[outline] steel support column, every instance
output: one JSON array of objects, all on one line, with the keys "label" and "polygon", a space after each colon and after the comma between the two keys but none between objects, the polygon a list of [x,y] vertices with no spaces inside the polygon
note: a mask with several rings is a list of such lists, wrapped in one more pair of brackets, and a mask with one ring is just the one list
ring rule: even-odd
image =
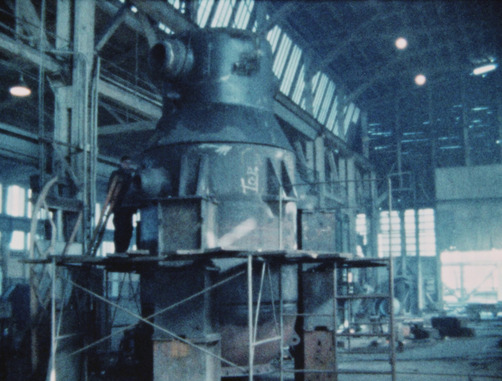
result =
[{"label": "steel support column", "polygon": [[[89,115],[91,90],[90,86],[93,77],[94,59],[95,0],[75,0],[74,37],[73,76],[73,107],[71,133],[71,145],[78,148],[71,161],[71,166],[81,181],[81,192],[79,197],[83,203],[83,227],[84,243],[83,252],[86,252],[86,242],[91,233],[95,201],[92,196],[94,192],[91,190],[96,186],[91,182],[95,176],[92,169],[96,167],[95,162],[97,158],[96,147],[90,147],[95,143],[93,138],[96,127]],[[98,105],[93,103],[94,108]]]}]

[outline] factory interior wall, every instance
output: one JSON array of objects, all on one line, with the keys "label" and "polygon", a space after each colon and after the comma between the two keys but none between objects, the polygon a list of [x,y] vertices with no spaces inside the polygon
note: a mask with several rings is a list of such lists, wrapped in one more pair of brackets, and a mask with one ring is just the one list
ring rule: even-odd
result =
[{"label": "factory interior wall", "polygon": [[502,165],[497,165],[436,169],[436,240],[440,263],[443,299],[444,303],[464,303],[495,302],[500,298],[500,270],[502,266],[502,256],[500,255],[502,247]]},{"label": "factory interior wall", "polygon": [[436,169],[436,238],[438,253],[448,250],[466,251],[481,250],[502,249],[502,165],[497,165],[486,166],[443,168]]}]

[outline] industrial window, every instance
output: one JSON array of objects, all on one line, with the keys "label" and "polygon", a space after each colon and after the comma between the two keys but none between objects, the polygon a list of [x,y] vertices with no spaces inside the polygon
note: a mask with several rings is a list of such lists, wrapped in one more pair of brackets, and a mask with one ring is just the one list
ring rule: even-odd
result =
[{"label": "industrial window", "polygon": [[230,27],[240,29],[247,29],[251,16],[254,5],[254,0],[244,0],[240,1],[232,0],[220,1],[208,0],[200,2],[197,12],[197,24],[202,28],[209,26],[212,28],[225,27]]},{"label": "industrial window", "polygon": [[211,10],[214,4],[214,0],[208,0],[201,2],[199,8],[198,6],[197,19],[197,23],[201,28],[205,27],[208,21],[209,17],[211,13]]},{"label": "industrial window", "polygon": [[268,33],[267,35],[267,39],[271,46],[272,52],[275,53],[279,39],[281,34],[281,30],[278,26],[274,26]]},{"label": "industrial window", "polygon": [[182,2],[179,0],[168,0],[167,2],[171,5],[176,9],[180,10],[182,6]]},{"label": "industrial window", "polygon": [[[99,221],[98,220],[101,213],[101,209],[102,209],[101,203],[97,203],[95,207],[95,217],[96,215],[95,221],[95,225],[97,225]],[[106,229],[109,230],[114,230],[114,227],[112,218],[109,218],[106,225]]]},{"label": "industrial window", "polygon": [[356,107],[354,111],[354,113],[352,119],[352,123],[354,123],[354,124],[358,122],[359,121],[360,109]]},{"label": "industrial window", "polygon": [[27,210],[26,216],[29,218],[31,218],[32,217],[33,209],[32,195],[32,191],[31,189],[27,189]]},{"label": "industrial window", "polygon": [[174,32],[166,25],[162,23],[159,23],[158,26],[158,28],[167,34],[173,34]]},{"label": "industrial window", "polygon": [[[500,302],[500,286],[501,278],[500,269],[502,265],[502,250],[492,249],[491,250],[473,251],[444,251],[440,254],[441,266],[441,278],[443,289],[443,302],[450,303],[456,308],[459,304],[471,303],[481,305],[491,305],[495,306],[497,302]],[[473,310],[469,311],[471,316],[477,318],[485,317],[490,319],[497,316],[486,308],[485,312],[481,307],[477,312]],[[500,311],[498,315],[500,318]]]},{"label": "industrial window", "polygon": [[344,128],[343,132],[343,136],[346,136],[352,117],[355,107],[356,106],[352,103],[350,103],[348,107],[348,108],[345,109],[345,118],[343,126]]},{"label": "industrial window", "polygon": [[[394,256],[400,256],[402,252],[402,245],[405,245],[404,249],[407,255],[416,255],[417,250],[416,239],[415,210],[406,210],[404,213],[404,218],[402,222],[398,211],[393,211],[391,215],[391,221],[389,221],[389,213],[386,211],[380,213],[380,230],[378,246],[379,248],[379,256],[383,257],[389,255],[389,251]],[[418,225],[419,247],[420,256],[436,256],[436,251],[434,217],[434,209],[420,209],[418,212]],[[404,237],[401,236],[401,223],[404,223]]]},{"label": "industrial window", "polygon": [[338,109],[338,98],[335,94],[333,101],[332,108],[331,106],[331,111],[329,112],[329,116],[327,122],[326,121],[326,126],[329,130],[334,132],[334,128]]},{"label": "industrial window", "polygon": [[306,110],[306,99],[305,94],[303,94],[299,105],[303,110]]},{"label": "industrial window", "polygon": [[295,45],[292,50],[290,58],[281,83],[280,91],[286,95],[288,95],[292,85],[297,69],[301,56],[301,49]]},{"label": "industrial window", "polygon": [[333,82],[332,81],[328,81],[328,86],[325,93],[323,102],[322,102],[319,113],[318,119],[320,123],[325,124],[326,118],[330,109],[330,106],[334,104],[333,99],[335,90],[335,86]]},{"label": "industrial window", "polygon": [[[321,72],[317,72],[311,79],[310,77],[310,87],[311,103],[312,109],[311,114],[313,111],[315,115],[314,109],[315,99],[314,100],[315,94],[319,93],[318,92],[318,89],[320,84]],[[309,77],[305,80],[309,81]]]},{"label": "industrial window", "polygon": [[53,212],[46,209],[47,208],[42,208],[40,209],[39,209],[37,217],[39,219],[46,219],[53,218]]},{"label": "industrial window", "polygon": [[12,234],[11,241],[9,246],[11,250],[24,250],[26,247],[26,239],[27,235],[28,234],[23,231],[13,231]]},{"label": "industrial window", "polygon": [[291,39],[285,34],[283,34],[276,54],[272,69],[275,75],[280,78],[285,65],[288,54],[291,47],[292,43]]},{"label": "industrial window", "polygon": [[420,256],[436,256],[435,226],[434,209],[420,209],[419,212],[419,238]]},{"label": "industrial window", "polygon": [[254,4],[254,0],[242,0],[238,2],[238,8],[235,15],[234,21],[232,27],[240,29],[246,29],[248,25]]},{"label": "industrial window", "polygon": [[306,66],[302,65],[299,72],[294,91],[291,97],[292,101],[296,103],[297,104],[299,104],[303,94],[305,86],[305,78],[304,80],[305,72],[305,67]]},{"label": "industrial window", "polygon": [[217,6],[213,19],[211,21],[211,27],[214,28],[220,27],[224,27],[228,26],[236,0],[229,1],[218,1]]},{"label": "industrial window", "polygon": [[392,211],[389,219],[389,212],[385,211],[380,213],[380,233],[378,239],[378,250],[379,256],[384,257],[389,256],[389,252],[394,256],[399,256],[401,252],[400,227],[399,215],[396,211]]},{"label": "industrial window", "polygon": [[11,216],[20,217],[25,217],[26,190],[18,185],[13,185],[8,187],[7,200],[6,213]]},{"label": "industrial window", "polygon": [[408,255],[416,255],[416,230],[415,215],[415,211],[410,209],[405,211],[404,217],[405,221],[405,225],[406,253]]},{"label": "industrial window", "polygon": [[369,254],[364,252],[364,246],[368,244],[368,239],[367,222],[365,214],[358,214],[356,217],[356,223],[357,243],[356,248],[358,256],[366,256]]},{"label": "industrial window", "polygon": [[365,214],[358,214],[356,217],[356,230],[357,234],[362,236],[363,237],[365,242],[367,239],[368,231],[367,233],[366,216]]},{"label": "industrial window", "polygon": [[328,82],[327,76],[323,73],[318,73],[315,77],[314,83],[314,87],[313,110],[314,116],[317,120],[322,100],[325,93]]},{"label": "industrial window", "polygon": [[114,253],[114,243],[111,241],[103,241],[100,246],[98,252],[98,256],[106,256],[107,254]]}]

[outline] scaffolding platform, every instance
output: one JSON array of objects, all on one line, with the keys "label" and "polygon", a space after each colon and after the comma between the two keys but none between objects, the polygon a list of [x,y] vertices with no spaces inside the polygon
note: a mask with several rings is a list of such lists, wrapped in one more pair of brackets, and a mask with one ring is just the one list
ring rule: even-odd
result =
[{"label": "scaffolding platform", "polygon": [[[245,259],[249,256],[255,259],[261,258],[276,262],[287,263],[308,263],[341,262],[345,263],[354,261],[353,255],[349,253],[331,252],[322,252],[302,250],[273,250],[267,251],[263,250],[249,251],[238,250],[219,248],[210,248],[212,249],[190,250],[179,250],[159,253],[159,255],[152,255],[146,251],[129,251],[125,253],[110,254],[102,257],[97,256],[79,255],[50,255],[45,258],[35,259],[26,259],[22,262],[29,264],[49,264],[55,262],[57,266],[74,265],[90,265],[102,267],[119,269],[123,267],[122,271],[132,271],[137,265],[160,264],[167,264],[170,262],[193,260],[222,259]],[[377,266],[379,263],[369,260],[355,262],[364,267],[369,266]]]}]

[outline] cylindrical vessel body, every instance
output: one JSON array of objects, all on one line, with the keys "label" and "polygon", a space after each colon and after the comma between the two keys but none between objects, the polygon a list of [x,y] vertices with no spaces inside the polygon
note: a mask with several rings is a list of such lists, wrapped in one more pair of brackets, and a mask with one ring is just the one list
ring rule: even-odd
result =
[{"label": "cylindrical vessel body", "polygon": [[[157,140],[144,152],[141,168],[140,182],[142,195],[140,248],[149,249],[152,254],[161,254],[181,250],[195,250],[217,248],[245,251],[295,249],[297,216],[294,182],[295,156],[273,113],[273,97],[277,88],[271,68],[272,55],[267,41],[245,31],[214,29],[196,31],[173,37],[152,49],[150,60],[154,78],[161,80],[165,102],[163,115],[157,126]],[[186,336],[196,337],[217,332],[221,334],[222,357],[247,366],[247,338],[247,284],[245,276],[217,289],[217,313],[205,310],[206,322],[200,313],[191,325],[187,320],[193,318],[191,309],[186,309],[186,317],[165,315],[157,319],[160,323]],[[297,311],[296,265],[271,268],[272,289],[262,293],[262,309],[258,331],[260,336],[275,333],[272,305],[279,302],[279,288],[288,313]],[[161,295],[149,301],[156,311],[179,299],[182,294],[179,283],[191,277],[159,269],[157,274],[141,280],[144,288],[160,293],[169,293],[169,282],[176,282],[176,295]],[[219,269],[218,281],[245,265],[241,260],[229,265],[223,260],[215,259],[212,264]],[[279,355],[279,346],[277,342],[259,349],[256,363],[266,363]],[[285,321],[285,341],[289,342],[294,335],[294,317]],[[183,269],[198,278],[203,276],[203,270]],[[166,105],[175,97],[176,111]],[[259,284],[259,275],[252,279],[256,291]],[[283,283],[279,287],[279,274]]]},{"label": "cylindrical vessel body", "polygon": [[[167,244],[173,237],[164,235],[160,243],[158,225],[142,219],[141,246],[155,251],[220,247],[232,249],[255,250],[291,249],[296,247],[296,205],[293,188],[294,168],[294,156],[289,144],[273,114],[274,77],[271,68],[271,53],[267,42],[243,31],[205,30],[178,37],[189,46],[191,69],[172,79],[181,97],[179,109],[173,113],[165,112],[157,127],[159,137],[156,143],[144,153],[142,167],[145,198],[154,201],[143,208],[143,214],[155,221],[157,210],[155,203],[158,199],[197,197],[210,198],[217,204],[212,226],[198,233],[203,235],[174,247]],[[164,45],[154,48],[156,58],[151,58],[152,66],[158,69],[161,79],[170,75],[162,74],[169,66],[166,62],[163,66],[161,58],[171,57]],[[156,186],[150,186],[153,177],[158,179]],[[172,231],[171,235],[179,236],[179,231]]]}]

